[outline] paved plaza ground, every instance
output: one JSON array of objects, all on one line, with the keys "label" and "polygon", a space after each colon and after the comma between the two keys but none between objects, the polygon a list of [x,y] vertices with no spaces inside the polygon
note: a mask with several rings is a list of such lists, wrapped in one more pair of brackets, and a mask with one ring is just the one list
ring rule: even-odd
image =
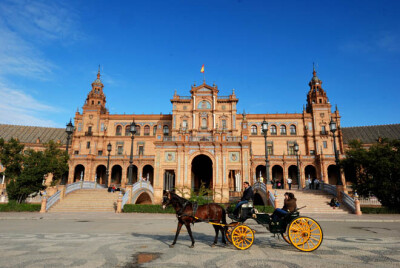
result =
[{"label": "paved plaza ground", "polygon": [[190,239],[183,227],[175,248],[169,248],[175,233],[177,221],[175,215],[151,214],[76,213],[0,213],[0,267],[230,267],[392,267],[400,267],[400,215],[367,215],[361,216],[345,215],[338,218],[327,215],[308,215],[320,222],[324,232],[324,240],[320,248],[310,253],[300,252],[283,241],[276,238],[263,227],[251,220],[247,223],[256,230],[255,241],[250,249],[243,251],[238,250],[231,245],[225,246],[210,247],[214,236],[214,230],[210,225],[203,223],[195,224],[193,230],[196,243],[194,249],[190,249]]}]

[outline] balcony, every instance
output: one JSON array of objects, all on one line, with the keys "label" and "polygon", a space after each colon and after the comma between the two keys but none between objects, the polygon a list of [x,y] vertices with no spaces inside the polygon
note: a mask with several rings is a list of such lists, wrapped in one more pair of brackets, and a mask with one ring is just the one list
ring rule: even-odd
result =
[{"label": "balcony", "polygon": [[329,132],[325,130],[326,131],[320,131],[320,135],[329,135]]},{"label": "balcony", "polygon": [[85,131],[85,136],[93,136],[93,132],[91,131],[87,131],[86,133]]}]

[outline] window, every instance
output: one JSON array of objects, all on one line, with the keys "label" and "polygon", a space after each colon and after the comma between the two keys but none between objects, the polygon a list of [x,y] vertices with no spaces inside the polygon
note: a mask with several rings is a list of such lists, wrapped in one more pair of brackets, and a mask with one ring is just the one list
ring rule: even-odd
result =
[{"label": "window", "polygon": [[310,150],[310,155],[315,155],[315,150]]},{"label": "window", "polygon": [[146,125],[144,128],[144,134],[145,136],[149,136],[150,134],[150,126]]},{"label": "window", "polygon": [[182,126],[183,130],[186,130],[188,125],[187,120],[183,120],[182,122]]},{"label": "window", "polygon": [[169,129],[167,125],[166,124],[163,128],[163,132],[164,136],[168,136],[169,134]]},{"label": "window", "polygon": [[153,129],[153,136],[155,136],[157,131],[157,126],[154,126]]},{"label": "window", "polygon": [[74,155],[78,155],[79,153],[78,149],[77,151],[76,149],[74,152]]},{"label": "window", "polygon": [[88,140],[86,148],[89,149],[90,149],[90,142]]},{"label": "window", "polygon": [[122,132],[122,126],[118,125],[116,128],[116,136],[121,136]]},{"label": "window", "polygon": [[88,133],[91,133],[92,131],[92,126],[89,126],[88,129]]},{"label": "window", "polygon": [[323,148],[327,148],[327,141],[323,141]]},{"label": "window", "polygon": [[326,135],[327,134],[326,127],[327,126],[321,126],[321,135]]},{"label": "window", "polygon": [[295,125],[291,125],[290,128],[290,134],[292,135],[296,135],[296,126]]},{"label": "window", "polygon": [[290,144],[292,145],[289,145],[288,150],[288,155],[295,155],[295,151],[294,144]]},{"label": "window", "polygon": [[94,105],[94,101],[92,99],[92,105]]},{"label": "window", "polygon": [[98,156],[102,156],[103,155],[103,151],[101,150],[98,151]]},{"label": "window", "polygon": [[130,136],[131,135],[130,130],[130,125],[127,125],[125,128],[125,136]]},{"label": "window", "polygon": [[144,155],[144,147],[142,144],[140,147],[139,145],[139,150],[138,154],[140,155]]},{"label": "window", "polygon": [[227,128],[227,125],[226,120],[222,120],[222,128],[225,129]]},{"label": "window", "polygon": [[101,123],[101,131],[104,131],[104,123]]},{"label": "window", "polygon": [[98,102],[99,106],[101,103],[99,100]]},{"label": "window", "polygon": [[268,152],[268,155],[273,155],[273,146],[271,145],[269,145],[267,146],[268,150],[267,148]]},{"label": "window", "polygon": [[271,125],[270,132],[271,130],[271,135],[276,135],[277,133],[277,129],[275,125]]},{"label": "window", "polygon": [[252,125],[251,128],[251,134],[253,135],[257,135],[257,126],[256,125]]},{"label": "window", "polygon": [[117,149],[117,153],[118,155],[122,155],[123,153],[123,146],[118,146]]},{"label": "window", "polygon": [[140,126],[138,125],[136,125],[136,134],[134,135],[139,136],[140,136]]},{"label": "window", "polygon": [[282,135],[286,135],[286,126],[285,125],[281,125],[280,128],[280,134]]},{"label": "window", "polygon": [[207,119],[206,118],[202,118],[201,124],[201,128],[203,129],[207,129]]}]

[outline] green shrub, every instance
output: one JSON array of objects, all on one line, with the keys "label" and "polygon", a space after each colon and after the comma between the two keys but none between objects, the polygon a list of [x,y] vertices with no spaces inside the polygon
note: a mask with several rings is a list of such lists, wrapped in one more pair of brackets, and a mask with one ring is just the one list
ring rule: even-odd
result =
[{"label": "green shrub", "polygon": [[123,212],[126,213],[167,213],[172,214],[170,213],[175,213],[175,211],[171,206],[167,207],[164,211],[161,205],[150,205],[130,204],[126,204],[123,209]]},{"label": "green shrub", "polygon": [[0,204],[0,212],[36,212],[40,211],[41,207],[41,204],[34,204],[22,203],[20,204],[15,201],[12,200],[8,202],[10,203],[4,204]]},{"label": "green shrub", "polygon": [[361,207],[361,210],[363,214],[396,214],[400,213],[400,210],[390,209],[386,207]]}]

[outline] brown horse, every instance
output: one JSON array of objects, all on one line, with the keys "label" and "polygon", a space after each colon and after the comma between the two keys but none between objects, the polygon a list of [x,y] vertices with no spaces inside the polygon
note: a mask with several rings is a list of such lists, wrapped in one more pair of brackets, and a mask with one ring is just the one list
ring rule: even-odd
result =
[{"label": "brown horse", "polygon": [[[168,191],[164,193],[163,200],[163,210],[170,204],[175,209],[178,220],[178,224],[174,241],[170,246],[171,248],[175,245],[181,229],[183,224],[185,225],[192,242],[190,248],[193,248],[195,242],[192,233],[190,225],[196,222],[206,222],[221,223],[226,225],[226,214],[225,209],[216,203],[212,203],[198,206],[197,210],[193,213],[194,204],[191,202],[181,197],[176,194]],[[211,246],[216,246],[218,239],[218,232],[221,231],[222,237],[222,243],[226,244],[225,235],[226,227],[219,225],[213,225],[215,232],[215,237],[214,242]]]}]

